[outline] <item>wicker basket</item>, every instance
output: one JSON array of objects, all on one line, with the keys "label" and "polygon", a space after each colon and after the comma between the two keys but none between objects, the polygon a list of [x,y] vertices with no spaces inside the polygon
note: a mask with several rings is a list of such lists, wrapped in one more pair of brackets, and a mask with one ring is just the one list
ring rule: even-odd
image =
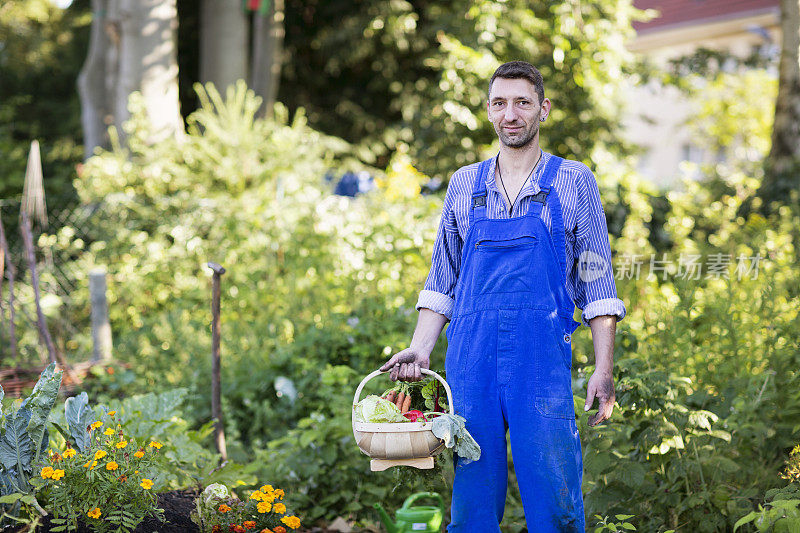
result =
[{"label": "wicker basket", "polygon": [[[433,468],[434,464],[433,457],[443,449],[444,445],[443,441],[434,436],[431,430],[432,422],[376,423],[358,422],[355,418],[355,407],[360,400],[360,395],[366,383],[383,372],[376,370],[362,380],[355,393],[351,415],[353,431],[356,442],[363,453],[371,457],[371,471],[381,471],[394,466],[410,466],[422,469]],[[451,388],[438,373],[422,368],[421,373],[431,375],[442,383],[446,391],[450,413],[454,414]]]}]

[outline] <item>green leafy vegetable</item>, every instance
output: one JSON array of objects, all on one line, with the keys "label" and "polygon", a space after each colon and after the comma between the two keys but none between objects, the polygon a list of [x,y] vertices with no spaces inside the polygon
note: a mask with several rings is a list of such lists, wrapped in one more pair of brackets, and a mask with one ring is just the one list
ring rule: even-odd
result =
[{"label": "green leafy vegetable", "polygon": [[376,395],[370,395],[361,400],[354,408],[357,421],[372,423],[399,422],[406,422],[408,421],[401,413],[399,408],[391,402]]}]

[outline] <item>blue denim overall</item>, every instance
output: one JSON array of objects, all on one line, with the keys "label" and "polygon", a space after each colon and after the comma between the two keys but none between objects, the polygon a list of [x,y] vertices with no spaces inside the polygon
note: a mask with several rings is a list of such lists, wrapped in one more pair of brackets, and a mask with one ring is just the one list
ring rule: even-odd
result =
[{"label": "blue denim overall", "polygon": [[[565,288],[565,235],[559,199],[551,184],[562,159],[554,156],[548,162],[540,182],[541,191],[534,197],[527,215],[508,219],[486,219],[486,176],[490,162],[481,163],[473,190],[469,227],[463,249],[460,274],[455,291],[455,307],[447,335],[446,375],[453,392],[456,413],[466,417],[468,430],[481,447],[481,459],[465,465],[457,457],[448,532],[498,532],[505,507],[508,478],[506,431],[510,433],[511,451],[529,531],[539,533],[584,531],[581,446],[575,420],[571,381],[571,334],[579,324],[573,320],[574,305]],[[552,236],[540,216],[545,200],[550,208],[553,229]]]}]

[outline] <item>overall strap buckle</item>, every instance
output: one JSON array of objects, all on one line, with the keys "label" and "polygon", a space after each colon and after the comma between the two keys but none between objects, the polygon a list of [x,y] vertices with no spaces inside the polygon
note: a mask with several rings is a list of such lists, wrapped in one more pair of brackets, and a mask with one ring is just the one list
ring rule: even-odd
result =
[{"label": "overall strap buckle", "polygon": [[483,196],[474,196],[472,199],[472,208],[474,209],[478,207],[482,207],[486,205],[486,194],[481,195]]},{"label": "overall strap buckle", "polygon": [[531,201],[541,203],[539,204],[544,204],[548,195],[549,191],[549,187],[544,189],[543,189],[531,197]]}]

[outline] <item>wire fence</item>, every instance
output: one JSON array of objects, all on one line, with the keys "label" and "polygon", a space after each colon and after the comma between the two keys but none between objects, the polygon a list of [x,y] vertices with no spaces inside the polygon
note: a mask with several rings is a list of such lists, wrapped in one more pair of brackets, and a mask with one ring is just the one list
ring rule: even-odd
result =
[{"label": "wire fence", "polygon": [[[50,295],[58,296],[59,305],[49,313],[46,320],[48,328],[55,341],[57,352],[64,353],[73,352],[68,343],[76,338],[85,337],[88,332],[87,313],[85,309],[76,315],[71,295],[86,280],[86,273],[81,271],[77,261],[80,251],[76,247],[55,242],[52,238],[41,239],[42,235],[57,236],[66,228],[70,228],[68,242],[80,239],[88,246],[93,241],[91,227],[100,210],[98,205],[83,205],[76,196],[65,197],[48,197],[47,225],[34,222],[33,228],[37,267],[39,273],[42,302]],[[15,361],[8,357],[12,354],[9,323],[10,316],[9,295],[9,284],[4,276],[2,290],[0,294],[0,367],[20,367],[40,363],[45,359],[39,342],[35,306],[30,288],[31,279],[20,229],[20,215],[21,197],[0,199],[0,211],[9,249],[9,256],[4,260],[16,267],[15,297],[16,325],[15,339],[17,346]],[[86,359],[87,354],[78,354],[80,360]]]},{"label": "wire fence", "polygon": [[[99,206],[85,205],[75,196],[48,198],[47,225],[43,226],[36,221],[33,226],[35,244],[42,234],[57,235],[63,228],[68,227],[72,230],[72,239],[80,239],[87,244],[92,243],[92,236],[89,228],[91,220],[99,212]],[[50,275],[51,283],[42,289],[60,296],[67,295],[76,289],[78,282],[82,277],[74,265],[77,258],[76,253],[68,247],[54,246],[41,247],[36,246],[37,261]],[[10,257],[5,260],[14,264],[20,273],[26,272],[27,266],[19,222],[21,197],[0,200],[0,215],[6,231]]]}]

